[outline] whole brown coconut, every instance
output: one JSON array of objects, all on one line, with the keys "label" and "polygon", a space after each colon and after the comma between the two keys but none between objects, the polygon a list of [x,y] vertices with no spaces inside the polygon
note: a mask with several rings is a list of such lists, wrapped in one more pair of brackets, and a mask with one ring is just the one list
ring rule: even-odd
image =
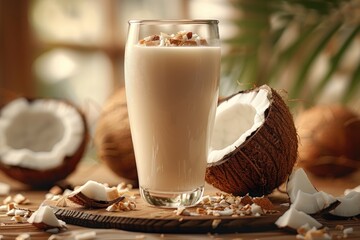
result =
[{"label": "whole brown coconut", "polygon": [[351,174],[360,168],[360,117],[344,106],[338,105],[319,105],[300,113],[296,120],[296,125],[300,139],[299,150],[299,165],[315,175],[321,177],[342,177]]},{"label": "whole brown coconut", "polygon": [[[287,106],[279,94],[266,85],[247,91],[240,92],[228,98],[218,106],[216,117],[217,120],[221,114],[219,110],[222,104],[229,104],[228,113],[239,111],[239,114],[232,117],[234,124],[240,124],[241,118],[249,118],[247,112],[242,112],[241,108],[246,109],[256,108],[259,104],[267,103],[263,110],[254,115],[256,119],[259,114],[263,115],[257,127],[240,143],[228,143],[230,151],[223,155],[218,156],[215,160],[208,160],[208,166],[206,172],[206,181],[215,187],[223,191],[237,195],[244,195],[248,193],[252,196],[260,196],[268,194],[281,185],[285,181],[292,170],[297,158],[298,141],[293,119],[291,114]],[[218,134],[225,134],[232,131],[232,124],[224,124],[226,129]],[[218,124],[215,119],[215,130]],[[249,98],[249,94],[255,95]],[[247,122],[252,121],[251,117]],[[236,98],[240,100],[233,100]]]},{"label": "whole brown coconut", "polygon": [[113,172],[119,176],[130,180],[137,181],[137,174],[134,151],[132,142],[129,122],[126,101],[125,88],[123,87],[114,92],[114,93],[106,102],[100,117],[98,121],[95,133],[95,144],[98,156]]},{"label": "whole brown coconut", "polygon": [[[64,179],[74,171],[82,158],[86,149],[89,137],[86,117],[81,110],[71,102],[61,99],[45,99],[41,98],[33,99],[19,98],[11,100],[10,104],[16,101],[22,101],[27,102],[30,106],[34,103],[41,103],[39,108],[44,109],[30,114],[25,113],[26,110],[20,112],[19,116],[14,119],[9,125],[13,125],[12,130],[6,129],[4,132],[3,138],[11,131],[17,133],[5,139],[4,144],[0,144],[0,154],[3,150],[5,145],[15,145],[13,150],[36,152],[33,148],[41,148],[41,145],[47,146],[48,150],[37,150],[41,154],[47,154],[53,152],[54,143],[50,143],[52,138],[50,136],[50,142],[45,142],[44,139],[52,134],[59,134],[58,130],[50,131],[48,130],[57,123],[50,116],[54,114],[54,119],[59,118],[71,118],[66,124],[72,122],[81,125],[82,130],[76,129],[73,138],[79,138],[76,144],[71,147],[75,149],[71,155],[67,155],[62,159],[61,163],[53,167],[48,167],[41,169],[32,168],[24,166],[19,163],[9,164],[3,162],[4,156],[0,155],[0,169],[8,176],[33,188],[39,188],[44,189],[53,186],[54,183]],[[50,158],[39,157],[42,160],[32,165],[38,166],[50,161]],[[22,162],[35,162],[36,155],[31,157],[24,158]],[[22,129],[21,125],[28,125],[33,129],[35,125],[36,131],[29,131],[29,128],[22,130],[17,129]],[[47,113],[47,109],[58,109],[57,113]],[[3,104],[1,108],[5,108],[7,104]],[[33,146],[27,149],[26,145]],[[28,135],[33,132],[35,135]],[[12,155],[16,157],[16,153]],[[40,122],[40,124],[33,123]]]}]

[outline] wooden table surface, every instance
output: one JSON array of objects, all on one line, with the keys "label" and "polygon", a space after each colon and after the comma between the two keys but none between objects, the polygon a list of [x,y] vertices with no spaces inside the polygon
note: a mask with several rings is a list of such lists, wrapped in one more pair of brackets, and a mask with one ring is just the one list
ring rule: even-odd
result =
[{"label": "wooden table surface", "polygon": [[[74,237],[84,233],[96,233],[96,238],[90,239],[219,239],[231,239],[235,240],[246,239],[265,239],[269,240],[276,239],[297,239],[295,233],[288,232],[280,229],[276,230],[261,232],[222,234],[165,234],[153,233],[131,232],[119,230],[107,229],[95,229],[82,227],[68,224],[68,229],[60,234],[54,239],[77,239]],[[73,185],[83,185],[87,180],[92,180],[113,185],[126,181],[117,176],[101,163],[94,161],[83,161],[74,173],[68,177],[67,181]],[[52,234],[41,231],[27,223],[17,224],[8,216],[2,214],[0,217],[0,234],[4,237],[1,239],[14,239],[22,233],[29,233],[32,239],[48,239]],[[313,183],[318,189],[332,194],[336,196],[343,194],[344,190],[348,188],[353,188],[360,185],[360,171],[348,177],[341,179],[318,179],[310,176]],[[5,182],[11,186],[11,196],[17,193],[21,193],[28,198],[31,202],[27,207],[35,211],[45,198],[46,191],[37,191],[30,189],[26,186],[18,183],[0,173],[0,182]],[[349,234],[347,239],[360,239],[360,219],[359,224],[355,224],[354,230],[353,234]],[[332,226],[331,232],[340,234],[341,232],[337,231]],[[0,196],[1,203],[5,196]],[[213,190],[210,185],[206,188]]]}]

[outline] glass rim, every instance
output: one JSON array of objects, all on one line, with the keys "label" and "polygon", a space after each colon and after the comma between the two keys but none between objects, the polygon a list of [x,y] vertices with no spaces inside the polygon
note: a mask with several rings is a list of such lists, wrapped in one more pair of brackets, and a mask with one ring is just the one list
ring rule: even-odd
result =
[{"label": "glass rim", "polygon": [[173,23],[182,24],[218,24],[219,22],[219,20],[213,19],[141,19],[132,19],[127,22],[130,24],[169,24]]}]

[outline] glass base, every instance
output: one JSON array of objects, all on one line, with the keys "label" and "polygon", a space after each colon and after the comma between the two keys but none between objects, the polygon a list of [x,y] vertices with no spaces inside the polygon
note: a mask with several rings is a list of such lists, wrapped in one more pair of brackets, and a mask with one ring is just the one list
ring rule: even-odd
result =
[{"label": "glass base", "polygon": [[195,189],[191,191],[187,192],[176,193],[176,192],[172,193],[166,192],[159,192],[153,191],[140,187],[140,193],[142,197],[145,201],[151,205],[159,207],[170,208],[176,208],[180,206],[188,207],[196,205],[200,200],[203,195],[204,189],[203,185],[200,187]]}]

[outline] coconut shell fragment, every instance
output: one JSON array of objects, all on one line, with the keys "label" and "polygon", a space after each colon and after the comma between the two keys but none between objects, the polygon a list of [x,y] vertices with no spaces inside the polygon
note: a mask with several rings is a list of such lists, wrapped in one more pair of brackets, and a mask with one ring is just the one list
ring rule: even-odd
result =
[{"label": "coconut shell fragment", "polygon": [[130,180],[137,181],[137,174],[135,158],[131,136],[130,127],[128,116],[125,91],[125,87],[119,89],[109,98],[105,104],[97,125],[95,133],[95,145],[97,150],[97,154],[100,160],[102,160],[113,172],[119,176]]},{"label": "coconut shell fragment", "polygon": [[77,204],[86,208],[105,208],[111,205],[119,202],[123,200],[126,197],[121,196],[115,199],[107,201],[105,200],[95,200],[88,197],[84,194],[82,192],[78,192],[78,193],[68,196],[68,199]]},{"label": "coconut shell fragment", "polygon": [[248,193],[252,196],[260,196],[269,194],[283,183],[291,172],[297,159],[298,142],[297,135],[293,118],[286,104],[280,95],[273,89],[265,85],[254,89],[240,92],[226,99],[218,107],[225,102],[240,94],[255,93],[260,91],[267,92],[265,99],[258,99],[264,101],[269,101],[269,106],[264,112],[264,119],[262,124],[253,132],[246,139],[242,144],[235,146],[233,150],[214,162],[208,162],[208,166],[206,170],[206,182],[221,190],[236,195],[244,195]]}]

